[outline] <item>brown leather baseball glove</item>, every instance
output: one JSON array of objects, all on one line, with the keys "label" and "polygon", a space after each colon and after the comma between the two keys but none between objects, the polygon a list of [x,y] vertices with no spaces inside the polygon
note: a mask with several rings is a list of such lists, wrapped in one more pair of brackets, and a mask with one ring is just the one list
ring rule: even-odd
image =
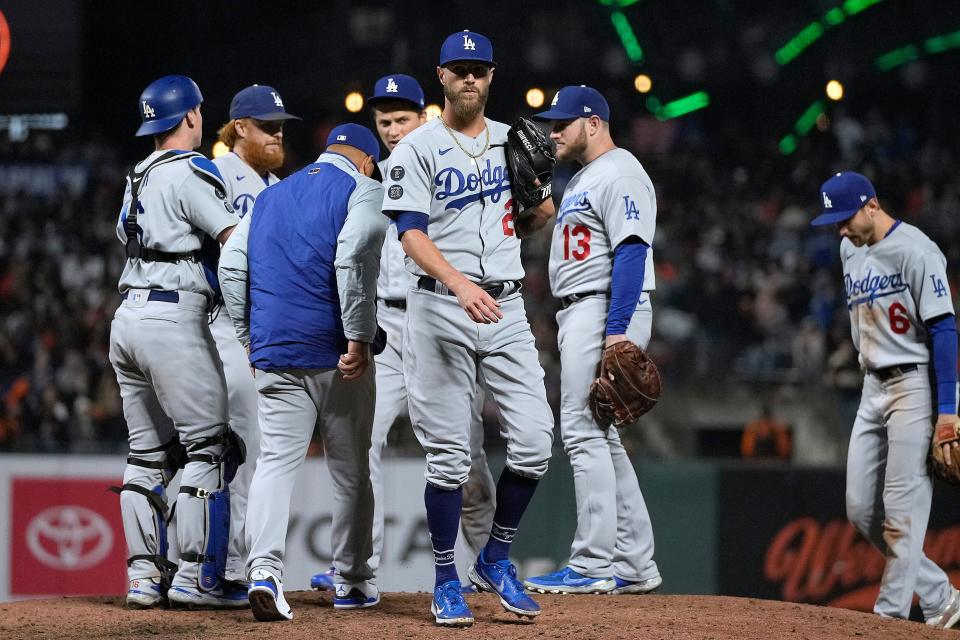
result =
[{"label": "brown leather baseball glove", "polygon": [[[951,420],[938,422],[935,429],[931,444],[931,451],[929,459],[931,471],[934,475],[952,484],[960,484],[960,445],[960,420],[955,416],[951,416]],[[950,464],[948,465],[945,460],[942,445],[951,443],[950,452]]]},{"label": "brown leather baseball glove", "polygon": [[603,351],[596,378],[590,387],[589,402],[594,419],[604,430],[611,425],[622,427],[633,423],[655,405],[661,393],[661,378],[656,365],[640,347],[629,341],[621,341],[607,347]]}]

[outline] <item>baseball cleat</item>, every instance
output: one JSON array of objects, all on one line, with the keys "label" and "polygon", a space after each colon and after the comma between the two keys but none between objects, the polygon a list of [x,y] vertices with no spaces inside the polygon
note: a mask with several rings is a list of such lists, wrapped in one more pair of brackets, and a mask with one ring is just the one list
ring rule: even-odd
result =
[{"label": "baseball cleat", "polygon": [[556,572],[526,579],[523,583],[528,590],[541,593],[562,594],[580,594],[605,593],[615,588],[616,584],[613,578],[592,578],[581,574],[568,566]]},{"label": "baseball cleat", "polygon": [[126,599],[126,604],[129,609],[148,609],[153,608],[164,603],[165,598],[158,578],[141,578],[130,581]]},{"label": "baseball cleat", "polygon": [[335,574],[335,569],[332,565],[326,572],[313,575],[310,581],[310,587],[319,591],[330,590],[334,590],[335,586],[334,580]]},{"label": "baseball cleat", "polygon": [[195,588],[175,586],[168,591],[168,599],[172,607],[183,607],[189,609],[239,609],[249,607],[246,591],[236,587],[237,583],[223,581],[217,589],[207,592]]},{"label": "baseball cleat", "polygon": [[292,610],[284,598],[282,584],[272,572],[259,568],[253,570],[250,575],[250,585],[248,593],[251,608],[256,619],[263,622],[289,620],[293,618]]},{"label": "baseball cleat", "polygon": [[613,595],[628,594],[645,594],[654,592],[662,585],[662,577],[658,575],[651,578],[640,581],[630,581],[614,576],[615,587],[606,592]]},{"label": "baseball cleat", "polygon": [[333,603],[334,609],[351,609],[366,608],[376,606],[380,601],[380,594],[378,588],[372,583],[367,581],[356,583],[336,583]]},{"label": "baseball cleat", "polygon": [[437,625],[459,627],[471,626],[474,621],[474,617],[461,592],[461,586],[459,580],[451,580],[436,587],[431,605],[431,612],[434,616]]},{"label": "baseball cleat", "polygon": [[478,590],[492,592],[497,594],[504,609],[520,616],[532,618],[540,614],[540,607],[527,593],[517,577],[516,567],[508,560],[504,560],[490,563],[485,561],[482,550],[476,561],[469,569],[468,577]]},{"label": "baseball cleat", "polygon": [[951,587],[951,595],[945,608],[938,614],[926,620],[926,625],[944,629],[950,629],[960,621],[960,591]]}]

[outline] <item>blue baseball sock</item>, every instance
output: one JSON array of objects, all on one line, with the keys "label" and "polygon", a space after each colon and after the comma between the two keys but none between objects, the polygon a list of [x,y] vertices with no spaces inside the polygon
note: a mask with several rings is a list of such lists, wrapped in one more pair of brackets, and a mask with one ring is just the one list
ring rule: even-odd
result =
[{"label": "blue baseball sock", "polygon": [[538,480],[522,476],[505,467],[498,481],[496,498],[497,503],[491,535],[483,551],[484,559],[488,562],[494,562],[508,559],[510,547],[523,514],[532,498],[538,484]]},{"label": "blue baseball sock", "polygon": [[424,494],[424,498],[427,514],[427,522],[435,558],[436,586],[452,580],[459,580],[454,559],[454,549],[458,533],[462,500],[462,487],[455,490],[446,490],[427,483]]}]

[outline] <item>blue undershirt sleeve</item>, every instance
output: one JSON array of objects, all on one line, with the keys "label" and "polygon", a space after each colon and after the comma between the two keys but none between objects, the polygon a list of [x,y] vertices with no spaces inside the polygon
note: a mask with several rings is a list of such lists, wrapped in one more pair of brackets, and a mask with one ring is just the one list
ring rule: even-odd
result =
[{"label": "blue undershirt sleeve", "polygon": [[642,292],[646,259],[648,247],[639,237],[629,236],[617,247],[614,254],[611,289],[611,298],[606,327],[606,335],[614,335],[625,334]]},{"label": "blue undershirt sleeve", "polygon": [[428,235],[429,216],[425,213],[405,211],[392,211],[386,213],[395,220],[397,227],[398,237],[402,237],[403,233],[412,229],[417,229]]},{"label": "blue undershirt sleeve", "polygon": [[955,315],[949,314],[932,319],[926,323],[928,331],[931,337],[933,366],[935,371],[938,413],[953,415],[957,413],[956,395],[958,350],[958,342]]}]

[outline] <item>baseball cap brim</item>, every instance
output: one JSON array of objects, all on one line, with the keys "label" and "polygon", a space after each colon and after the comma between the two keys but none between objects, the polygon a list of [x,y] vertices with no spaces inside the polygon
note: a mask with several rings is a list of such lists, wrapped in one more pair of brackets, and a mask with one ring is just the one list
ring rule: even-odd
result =
[{"label": "baseball cap brim", "polygon": [[135,134],[135,138],[148,135],[154,135],[168,131],[179,125],[185,116],[185,113],[142,123]]},{"label": "baseball cap brim", "polygon": [[836,211],[826,212],[822,213],[810,222],[810,226],[820,226],[833,225],[844,221],[854,216],[860,209],[853,209],[855,210]]},{"label": "baseball cap brim", "polygon": [[260,114],[251,114],[237,117],[248,117],[264,121],[300,120],[302,120],[302,118],[293,115],[285,112],[270,112],[272,113]]},{"label": "baseball cap brim", "polygon": [[484,57],[479,55],[474,57],[461,56],[445,61],[440,64],[441,67],[445,67],[458,62],[480,62],[487,65],[491,68],[495,68],[498,64],[494,61],[485,59]]},{"label": "baseball cap brim", "polygon": [[570,120],[577,119],[584,114],[574,114],[555,109],[550,110],[533,115],[533,119],[544,120]]},{"label": "baseball cap brim", "polygon": [[371,107],[375,107],[378,103],[389,102],[401,102],[409,104],[411,106],[411,110],[418,111],[423,111],[423,108],[416,101],[401,97],[387,96],[371,96],[366,98],[366,106]]}]

